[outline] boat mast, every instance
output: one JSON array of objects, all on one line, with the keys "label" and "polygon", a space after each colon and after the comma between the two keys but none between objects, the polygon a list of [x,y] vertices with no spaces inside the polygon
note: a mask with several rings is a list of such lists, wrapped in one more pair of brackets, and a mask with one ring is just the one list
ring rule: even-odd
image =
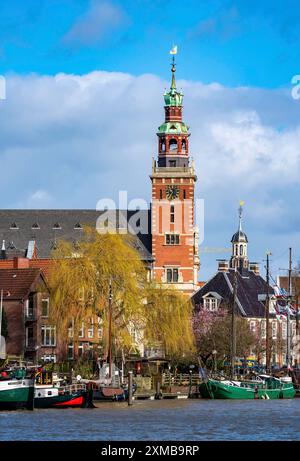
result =
[{"label": "boat mast", "polygon": [[110,280],[109,293],[109,323],[108,342],[108,351],[109,369],[109,379],[113,378],[112,377],[112,287],[111,282]]},{"label": "boat mast", "polygon": [[269,318],[270,303],[269,284],[269,258],[270,254],[271,253],[267,252],[267,256],[266,277],[267,288],[266,303],[266,372],[269,373],[270,371],[270,338],[269,323],[270,325]]},{"label": "boat mast", "polygon": [[234,277],[233,292],[232,316],[231,321],[231,371],[230,375],[232,379],[233,379],[235,375],[235,371],[236,349],[236,321],[235,316],[236,318],[236,312],[237,288],[237,268],[235,267]]},{"label": "boat mast", "polygon": [[289,298],[288,296],[289,301],[287,305],[287,345],[286,362],[287,368],[289,371],[290,363],[290,304],[292,300],[292,248],[289,248],[289,260],[288,281],[288,288]]},{"label": "boat mast", "polygon": [[3,303],[3,290],[1,290],[0,301],[0,352],[1,354],[2,338],[2,319]]}]

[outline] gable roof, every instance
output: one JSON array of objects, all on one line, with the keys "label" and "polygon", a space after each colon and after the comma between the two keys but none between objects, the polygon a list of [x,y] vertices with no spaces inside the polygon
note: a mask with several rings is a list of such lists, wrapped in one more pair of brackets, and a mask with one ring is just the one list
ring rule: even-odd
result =
[{"label": "gable roof", "polygon": [[[237,303],[241,316],[252,317],[265,317],[265,307],[258,299],[258,294],[267,294],[267,282],[259,275],[244,268],[242,272],[237,271]],[[192,297],[193,302],[195,306],[203,304],[203,296],[210,292],[215,292],[223,298],[222,304],[231,304],[233,299],[234,269],[230,269],[226,272],[219,272],[194,294]],[[273,289],[270,285],[269,290],[270,295],[275,294]]]},{"label": "gable roof", "polygon": [[0,290],[3,290],[3,297],[5,301],[14,300],[19,300],[23,299],[27,297],[31,290],[35,290],[37,287],[37,283],[41,277],[46,286],[45,280],[40,269],[25,268],[27,269],[0,269]]},{"label": "gable roof", "polygon": [[[90,210],[78,210],[0,210],[0,242],[5,241],[7,258],[11,258],[15,256],[27,257],[29,242],[34,240],[36,244],[37,257],[41,259],[49,258],[57,240],[64,239],[76,243],[82,236],[82,226],[96,227],[97,219],[104,213],[109,213],[111,217],[115,213],[116,228],[126,228],[131,234],[135,220],[140,221],[137,226],[139,229],[139,234],[135,235],[134,246],[138,251],[143,261],[152,261],[151,246],[150,210],[141,210],[137,211],[129,210],[104,211]],[[17,225],[12,228],[12,224]]]}]

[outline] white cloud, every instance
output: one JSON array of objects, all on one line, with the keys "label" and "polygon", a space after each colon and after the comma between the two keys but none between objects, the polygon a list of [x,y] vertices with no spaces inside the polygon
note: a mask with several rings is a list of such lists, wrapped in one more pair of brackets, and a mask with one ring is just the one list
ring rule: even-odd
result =
[{"label": "white cloud", "polygon": [[108,1],[92,0],[89,10],[75,22],[68,32],[66,33],[62,39],[62,43],[67,46],[82,45],[92,45],[101,41],[108,33],[124,24],[127,19],[125,13],[120,7],[115,5]]},{"label": "white cloud", "polygon": [[[36,75],[18,76],[7,76],[7,99],[0,102],[1,129],[0,134],[0,163],[1,167],[0,206],[4,208],[23,207],[95,208],[97,201],[102,198],[116,198],[119,190],[128,190],[129,199],[137,197],[150,199],[150,181],[151,161],[157,149],[156,133],[158,125],[163,121],[163,92],[168,83],[153,75],[134,76],[121,73],[93,72],[84,76],[59,74],[53,77]],[[184,88],[184,118],[191,128],[191,154],[195,159],[198,177],[197,195],[205,199],[205,246],[226,247],[237,224],[236,209],[240,198],[245,199],[245,226],[251,245],[250,252],[255,260],[263,253],[265,246],[300,245],[298,208],[300,167],[300,126],[298,118],[300,103],[292,99],[288,91],[251,88],[227,88],[217,83],[208,85],[181,80],[177,85]],[[215,259],[223,255],[210,255],[202,259],[204,273],[213,270]]]}]

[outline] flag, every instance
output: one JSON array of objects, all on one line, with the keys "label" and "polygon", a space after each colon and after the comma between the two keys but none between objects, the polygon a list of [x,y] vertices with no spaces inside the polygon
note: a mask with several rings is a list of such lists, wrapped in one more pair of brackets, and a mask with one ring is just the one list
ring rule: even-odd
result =
[{"label": "flag", "polygon": [[171,50],[170,49],[170,54],[174,55],[177,54],[177,46],[173,46]]}]

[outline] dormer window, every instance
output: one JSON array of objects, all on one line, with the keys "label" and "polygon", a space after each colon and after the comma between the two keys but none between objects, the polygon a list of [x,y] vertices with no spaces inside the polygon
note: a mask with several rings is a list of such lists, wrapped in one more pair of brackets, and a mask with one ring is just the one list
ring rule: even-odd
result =
[{"label": "dormer window", "polygon": [[216,293],[208,293],[203,299],[203,305],[204,309],[212,312],[217,311],[221,300],[222,299],[221,296]]},{"label": "dormer window", "polygon": [[74,229],[82,229],[82,227],[80,223],[79,222],[75,224]]},{"label": "dormer window", "polygon": [[12,240],[10,243],[9,241],[8,248],[9,250],[13,250],[17,248],[15,246]]},{"label": "dormer window", "polygon": [[61,229],[61,227],[59,223],[57,222],[56,222],[53,227],[53,229]]},{"label": "dormer window", "polygon": [[19,228],[15,222],[13,222],[10,227],[10,229],[19,229]]},{"label": "dormer window", "polygon": [[32,229],[40,229],[40,227],[38,223],[34,223],[32,226]]}]

